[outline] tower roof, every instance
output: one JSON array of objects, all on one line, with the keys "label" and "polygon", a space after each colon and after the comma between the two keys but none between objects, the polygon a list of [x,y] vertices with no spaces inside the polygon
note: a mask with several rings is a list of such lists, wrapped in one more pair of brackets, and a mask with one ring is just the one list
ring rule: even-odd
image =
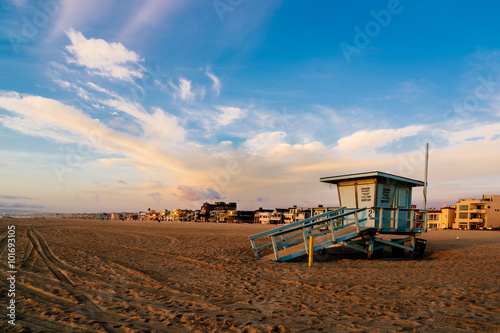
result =
[{"label": "tower roof", "polygon": [[341,175],[328,177],[321,177],[319,181],[332,184],[338,184],[339,182],[353,180],[358,180],[376,178],[380,181],[387,181],[391,180],[407,184],[413,186],[424,186],[424,182],[417,180],[399,176],[383,172],[377,171],[373,171],[369,172]]}]

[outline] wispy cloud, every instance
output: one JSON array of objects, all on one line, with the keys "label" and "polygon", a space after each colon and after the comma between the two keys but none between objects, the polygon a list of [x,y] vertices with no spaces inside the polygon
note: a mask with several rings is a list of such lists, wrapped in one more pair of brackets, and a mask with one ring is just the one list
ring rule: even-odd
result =
[{"label": "wispy cloud", "polygon": [[154,202],[158,202],[162,201],[162,196],[160,192],[150,192],[152,193],[148,193],[147,196],[150,197],[153,201]]},{"label": "wispy cloud", "polygon": [[229,107],[217,106],[216,109],[220,111],[217,118],[217,124],[221,126],[224,126],[229,124],[238,119],[242,118],[246,116],[246,111],[236,107]]},{"label": "wispy cloud", "polygon": [[166,20],[189,3],[187,0],[171,0],[167,1],[161,0],[147,0],[145,1],[138,2],[139,5],[135,8],[132,16],[126,20],[124,20],[125,24],[119,34],[119,40],[128,39],[138,33],[143,34],[148,30],[147,27],[155,25],[160,20]]},{"label": "wispy cloud", "polygon": [[412,103],[421,98],[425,93],[425,87],[431,84],[425,80],[408,80],[403,82],[399,83],[389,92],[386,95],[378,97],[368,97],[363,99],[366,101],[391,101],[396,100],[400,101],[404,103]]},{"label": "wispy cloud", "polygon": [[452,144],[461,144],[467,141],[476,140],[483,140],[487,141],[494,140],[498,139],[500,132],[500,123],[493,123],[491,124],[478,124],[465,128],[461,131],[457,131],[449,132],[448,137]]},{"label": "wispy cloud", "polygon": [[120,43],[109,43],[103,39],[85,38],[82,33],[69,28],[67,35],[71,41],[71,45],[66,46],[66,49],[72,57],[68,57],[68,63],[73,63],[87,68],[91,73],[110,78],[128,81],[132,82],[134,78],[142,78],[144,69],[140,63],[143,61],[135,52],[128,50],[125,46]]},{"label": "wispy cloud", "polygon": [[[3,125],[28,135],[53,139],[58,142],[67,143],[88,144],[101,153],[118,154],[125,156],[143,166],[152,165],[156,167],[160,165],[171,170],[183,170],[180,165],[174,166],[180,161],[167,153],[168,147],[168,142],[161,148],[146,140],[113,130],[74,107],[66,105],[54,100],[37,96],[23,95],[16,93],[5,93],[0,95],[0,107],[14,114],[14,117],[4,116],[0,117],[0,121]],[[150,120],[151,124],[156,121],[162,122],[165,116],[155,112]],[[23,127],[33,123],[37,126]]]},{"label": "wispy cloud", "polygon": [[180,192],[179,199],[182,201],[188,201],[211,200],[220,200],[222,197],[220,193],[211,188],[203,190],[197,189],[190,186],[180,185],[179,184],[178,189]]},{"label": "wispy cloud", "polygon": [[20,196],[4,195],[0,195],[0,199],[15,200],[31,200],[31,198],[27,197]]},{"label": "wispy cloud", "polygon": [[257,202],[263,202],[268,200],[268,198],[264,198],[260,196],[259,195],[256,199]]},{"label": "wispy cloud", "polygon": [[[184,142],[186,135],[186,130],[180,125],[180,121],[176,116],[169,114],[160,108],[158,107],[153,108],[152,112],[148,112],[139,104],[131,102],[119,97],[119,99],[100,100],[101,103],[122,112],[134,118],[139,124],[145,137],[149,138],[156,143],[163,142],[161,146],[165,146],[165,142],[174,143]],[[128,124],[129,126],[133,124]]]},{"label": "wispy cloud", "polygon": [[[331,153],[329,151],[321,142],[315,141],[304,143],[287,143],[287,133],[283,131],[275,131],[273,132],[263,132],[250,139],[246,140],[242,145],[245,150],[255,156],[261,156],[268,160],[268,162],[263,162],[264,166],[268,164],[277,167],[285,167],[290,161],[294,161],[296,166],[300,165],[312,157],[318,157],[328,155]],[[288,177],[283,174],[285,180]]]},{"label": "wispy cloud", "polygon": [[76,1],[58,1],[45,3],[45,6],[54,6],[54,10],[56,14],[52,18],[51,30],[46,39],[50,41],[67,32],[67,30],[73,27],[87,27],[96,22],[104,17],[109,17],[109,12],[114,1],[88,0],[84,2]]},{"label": "wispy cloud", "polygon": [[16,116],[0,116],[0,122],[5,126],[25,134],[40,137],[46,137],[60,142],[73,143],[82,141],[85,137],[85,131],[91,130],[95,131],[98,127],[98,123],[80,111],[62,104],[53,100],[35,96],[23,95],[14,92],[0,94],[0,107],[9,111]]},{"label": "wispy cloud", "polygon": [[19,202],[10,202],[0,201],[0,208],[29,208],[40,209],[45,207],[44,205],[30,204]]},{"label": "wispy cloud", "polygon": [[211,72],[209,67],[207,66],[205,73],[212,81],[213,82],[212,86],[212,90],[216,93],[216,96],[219,96],[221,88],[221,82],[219,78],[212,72]]},{"label": "wispy cloud", "polygon": [[341,153],[358,152],[363,150],[374,151],[376,148],[383,147],[399,139],[415,135],[426,127],[422,125],[412,125],[398,129],[380,129],[368,131],[364,130],[358,131],[348,136],[339,139],[335,148],[336,151]]},{"label": "wispy cloud", "polygon": [[192,101],[196,95],[192,92],[191,87],[191,81],[185,79],[185,78],[181,77],[180,79],[179,77],[179,85],[177,86],[171,82],[170,81],[170,86],[175,89],[174,97],[179,98],[184,101]]}]

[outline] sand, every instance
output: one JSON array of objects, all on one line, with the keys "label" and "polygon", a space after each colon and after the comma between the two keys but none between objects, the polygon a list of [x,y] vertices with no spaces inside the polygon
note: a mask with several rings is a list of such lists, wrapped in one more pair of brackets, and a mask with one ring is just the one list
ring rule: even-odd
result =
[{"label": "sand", "polygon": [[[307,268],[307,261],[280,263],[254,258],[248,236],[271,228],[260,225],[62,220],[25,220],[1,219],[0,223],[2,239],[6,236],[7,225],[16,224],[16,326],[9,325],[3,309],[0,318],[0,331],[19,332],[400,332],[500,332],[499,290],[500,282],[500,231],[430,231],[420,237],[428,240],[424,258],[420,260],[393,260],[388,257],[370,261],[355,253],[345,250],[330,256],[318,255],[313,268]],[[0,241],[0,283],[2,287],[0,304],[7,306],[7,241]]]}]

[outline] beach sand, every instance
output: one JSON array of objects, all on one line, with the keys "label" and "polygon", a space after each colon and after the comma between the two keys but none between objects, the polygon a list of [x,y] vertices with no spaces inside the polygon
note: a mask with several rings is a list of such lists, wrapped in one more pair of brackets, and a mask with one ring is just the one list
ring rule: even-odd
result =
[{"label": "beach sand", "polygon": [[420,237],[428,240],[424,258],[420,260],[393,260],[388,257],[371,261],[349,250],[329,256],[317,255],[313,268],[307,268],[307,260],[279,263],[254,257],[248,236],[272,228],[264,225],[219,224],[128,221],[39,220],[1,219],[0,232],[5,239],[8,224],[16,226],[16,326],[8,324],[4,306],[7,302],[7,241],[0,241],[0,283],[2,287],[0,331],[19,332],[401,332],[500,332],[500,231],[429,231]]}]

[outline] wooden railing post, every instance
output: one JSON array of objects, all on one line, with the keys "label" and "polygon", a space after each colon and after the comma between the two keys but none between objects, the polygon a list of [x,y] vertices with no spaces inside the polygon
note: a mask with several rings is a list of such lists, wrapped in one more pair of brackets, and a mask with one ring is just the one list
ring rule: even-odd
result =
[{"label": "wooden railing post", "polygon": [[358,212],[356,211],[354,215],[355,219],[356,231],[358,235],[360,235],[360,231],[358,221]]},{"label": "wooden railing post", "polygon": [[381,206],[380,210],[379,221],[379,231],[383,230],[382,229],[383,221],[383,209]]},{"label": "wooden railing post", "polygon": [[313,267],[313,261],[314,243],[314,238],[311,233],[309,240],[309,260],[308,267]]},{"label": "wooden railing post", "polygon": [[410,212],[411,215],[410,220],[410,231],[412,232],[414,228],[414,222],[415,224],[414,217],[414,211],[413,208]]},{"label": "wooden railing post", "polygon": [[396,231],[396,233],[398,229],[399,217],[399,208],[396,208],[394,226],[394,231]]},{"label": "wooden railing post", "polygon": [[330,225],[332,236],[332,241],[335,245],[336,241],[335,230],[333,219],[330,220]]}]

